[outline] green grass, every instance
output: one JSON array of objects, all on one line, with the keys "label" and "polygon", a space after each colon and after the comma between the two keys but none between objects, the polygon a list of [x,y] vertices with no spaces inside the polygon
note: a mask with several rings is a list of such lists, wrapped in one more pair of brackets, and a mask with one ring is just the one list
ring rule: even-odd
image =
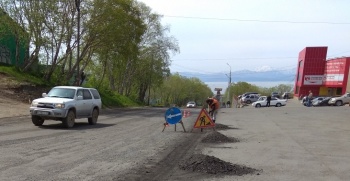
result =
[{"label": "green grass", "polygon": [[140,105],[132,100],[125,96],[120,95],[111,91],[99,91],[100,94],[102,99],[103,107],[135,107],[140,106]]},{"label": "green grass", "polygon": [[[1,65],[0,66],[0,73],[6,74],[6,75],[10,77],[14,80],[19,84],[24,83],[29,83],[36,86],[43,86],[52,87],[57,84],[54,83],[50,84],[45,81],[41,78],[27,73],[22,72],[17,68],[13,66]],[[99,91],[103,105],[103,107],[136,107],[141,105],[126,96],[124,96],[120,95],[115,92],[108,90],[99,90]]]},{"label": "green grass", "polygon": [[12,77],[19,82],[24,82],[29,83],[35,85],[45,86],[49,86],[49,84],[45,82],[42,78],[39,78],[30,74],[21,72],[22,71],[18,70],[19,69],[13,66],[10,66],[0,65],[0,72]]}]

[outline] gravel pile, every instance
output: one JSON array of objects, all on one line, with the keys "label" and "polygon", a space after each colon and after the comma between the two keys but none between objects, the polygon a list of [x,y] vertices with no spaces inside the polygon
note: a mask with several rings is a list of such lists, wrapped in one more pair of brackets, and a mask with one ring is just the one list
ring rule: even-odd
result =
[{"label": "gravel pile", "polygon": [[252,168],[235,164],[232,164],[228,162],[226,162],[215,157],[201,154],[196,154],[180,163],[179,165],[180,169],[188,171],[205,173],[210,174],[234,175],[243,176],[241,175],[252,174],[258,171],[257,170]]},{"label": "gravel pile", "polygon": [[239,128],[234,128],[229,126],[217,123],[215,123],[215,129],[222,130],[233,129],[237,129]]},{"label": "gravel pile", "polygon": [[233,143],[238,142],[240,141],[236,138],[232,138],[231,136],[231,138],[224,135],[219,132],[215,131],[213,131],[213,132],[209,134],[204,138],[202,140],[203,143]]}]

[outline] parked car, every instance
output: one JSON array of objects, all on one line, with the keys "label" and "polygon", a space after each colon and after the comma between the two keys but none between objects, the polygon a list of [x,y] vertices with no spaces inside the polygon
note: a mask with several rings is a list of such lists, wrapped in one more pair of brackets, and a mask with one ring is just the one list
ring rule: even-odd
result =
[{"label": "parked car", "polygon": [[92,125],[96,124],[102,104],[100,96],[97,90],[93,88],[87,88],[72,86],[58,86],[51,89],[48,94],[44,93],[42,95],[43,98],[36,99],[32,101],[30,108],[30,113],[32,117],[32,121],[35,126],[41,126],[45,120],[53,120],[62,121],[63,125],[67,128],[73,127],[75,123],[75,119],[84,118],[88,118],[88,123]]},{"label": "parked car", "polygon": [[[302,104],[305,105],[306,105],[306,101],[308,96],[304,96],[301,101]],[[312,100],[311,99],[311,103],[312,101],[317,99],[318,98],[320,97],[317,96],[313,96]],[[321,98],[323,98],[322,96]]]},{"label": "parked car", "polygon": [[251,94],[260,94],[256,92],[247,92],[243,94],[242,93],[242,97],[244,97]]},{"label": "parked car", "polygon": [[[314,97],[311,101],[311,105],[315,104],[313,103],[316,102],[324,100],[325,97]],[[303,105],[306,106],[307,106],[306,96],[303,102]]]},{"label": "parked car", "polygon": [[193,101],[191,101],[187,103],[186,107],[189,108],[195,108],[196,107],[196,103]]},{"label": "parked car", "polygon": [[272,92],[271,94],[271,98],[272,97],[280,98],[280,96],[278,92]]},{"label": "parked car", "polygon": [[249,104],[254,102],[258,100],[260,96],[259,94],[252,94],[248,95],[242,98],[242,101],[245,103]]},{"label": "parked car", "polygon": [[330,104],[328,103],[331,98],[332,97],[323,97],[320,99],[318,99],[312,102],[312,105],[315,106],[330,106]]},{"label": "parked car", "polygon": [[350,100],[350,93],[345,93],[345,94],[339,97],[334,97],[330,99],[328,103],[331,105],[340,106],[345,104],[349,104]]},{"label": "parked car", "polygon": [[[287,100],[285,99],[279,99],[275,97],[271,97],[270,106],[274,106],[278,107],[285,106],[287,102]],[[252,103],[252,106],[257,108],[262,107],[266,107],[267,103],[267,96],[261,96],[256,102]]]},{"label": "parked car", "polygon": [[282,98],[285,99],[291,99],[292,97],[291,93],[287,92],[285,92],[282,94]]}]

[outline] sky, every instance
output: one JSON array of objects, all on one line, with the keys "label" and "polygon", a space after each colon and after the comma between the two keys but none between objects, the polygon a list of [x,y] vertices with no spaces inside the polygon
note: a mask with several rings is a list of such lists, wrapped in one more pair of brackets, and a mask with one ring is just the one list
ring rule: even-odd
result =
[{"label": "sky", "polygon": [[344,0],[221,0],[139,0],[151,8],[153,12],[162,15],[162,25],[171,27],[168,35],[177,39],[181,51],[176,54],[171,54],[172,63],[170,67],[171,72],[190,72],[209,73],[220,72],[228,74],[230,71],[249,70],[287,69],[297,67],[298,53],[306,47],[323,46],[328,46],[327,58],[350,56],[350,1]]}]

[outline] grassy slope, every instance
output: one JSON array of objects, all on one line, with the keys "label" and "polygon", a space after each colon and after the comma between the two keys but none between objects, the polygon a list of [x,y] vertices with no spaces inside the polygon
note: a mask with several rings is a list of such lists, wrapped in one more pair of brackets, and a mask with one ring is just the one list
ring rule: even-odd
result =
[{"label": "grassy slope", "polygon": [[[35,86],[40,86],[53,87],[54,85],[49,84],[46,82],[41,78],[34,76],[33,75],[21,72],[19,70],[12,66],[8,66],[0,65],[0,73],[6,74],[8,76],[12,77],[15,81],[18,85],[22,83],[31,84]],[[132,106],[135,107],[140,105],[138,104],[127,97],[111,92],[112,91],[99,90],[102,99],[103,105],[103,107],[130,107]]]}]

